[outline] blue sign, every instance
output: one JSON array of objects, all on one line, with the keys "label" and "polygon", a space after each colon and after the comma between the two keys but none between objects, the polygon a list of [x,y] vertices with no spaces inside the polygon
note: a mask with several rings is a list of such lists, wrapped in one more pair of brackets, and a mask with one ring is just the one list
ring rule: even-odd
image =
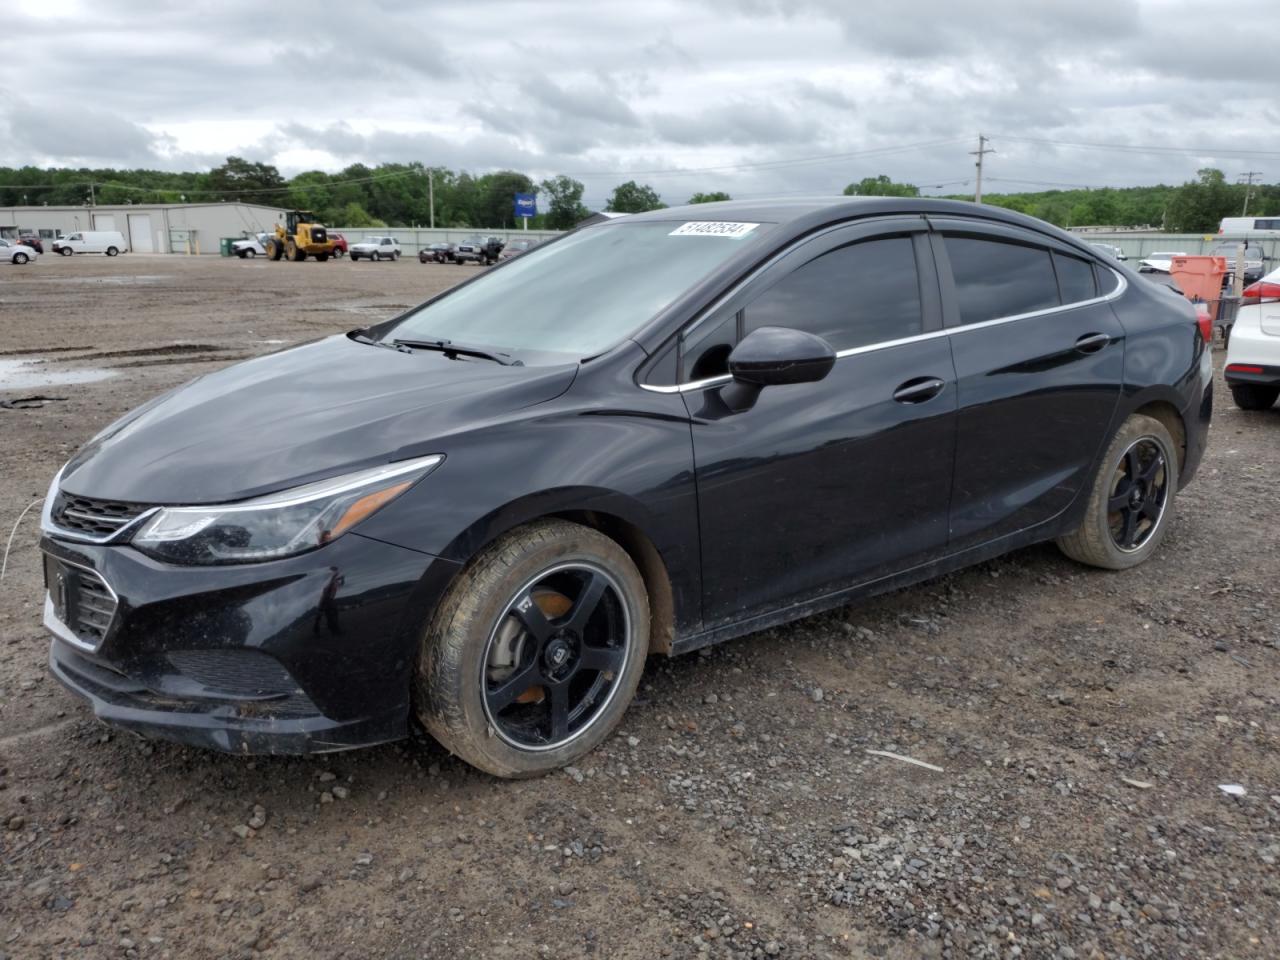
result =
[{"label": "blue sign", "polygon": [[519,193],[515,194],[514,205],[515,216],[519,218],[528,217],[534,217],[537,215],[536,204],[536,198],[534,194]]}]

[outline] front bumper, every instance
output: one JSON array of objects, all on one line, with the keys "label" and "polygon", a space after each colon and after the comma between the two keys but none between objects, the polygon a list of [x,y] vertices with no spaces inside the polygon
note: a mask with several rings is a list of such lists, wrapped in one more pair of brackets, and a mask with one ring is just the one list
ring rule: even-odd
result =
[{"label": "front bumper", "polygon": [[[322,549],[281,561],[218,567],[178,567],[154,561],[130,547],[80,544],[46,536],[41,545],[48,557],[45,623],[54,635],[48,664],[56,680],[89,701],[100,720],[145,735],[228,752],[252,754],[304,754],[346,749],[399,739],[409,732],[411,682],[424,622],[458,566],[452,562],[350,533]],[[88,602],[99,605],[87,616],[79,606],[78,586],[65,584],[62,572],[101,579],[116,604],[90,592]]]}]

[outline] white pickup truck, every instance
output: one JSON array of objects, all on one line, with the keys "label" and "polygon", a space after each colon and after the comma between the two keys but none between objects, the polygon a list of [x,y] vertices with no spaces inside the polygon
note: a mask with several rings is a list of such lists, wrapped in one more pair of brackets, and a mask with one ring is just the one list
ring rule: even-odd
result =
[{"label": "white pickup truck", "polygon": [[368,237],[358,243],[349,245],[349,254],[352,261],[364,258],[376,261],[383,259],[398,260],[401,254],[401,248],[396,238],[385,236],[379,237]]},{"label": "white pickup truck", "polygon": [[259,256],[266,255],[265,244],[267,233],[259,233],[255,237],[234,241],[232,245],[232,252],[242,259]]}]

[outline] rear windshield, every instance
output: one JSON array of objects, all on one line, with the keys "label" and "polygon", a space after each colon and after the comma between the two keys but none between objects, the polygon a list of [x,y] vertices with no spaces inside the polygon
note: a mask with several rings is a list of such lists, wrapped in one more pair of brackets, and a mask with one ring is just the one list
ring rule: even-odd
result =
[{"label": "rear windshield", "polygon": [[410,313],[380,335],[385,339],[448,340],[454,343],[502,351],[519,356],[520,351],[546,352],[584,358],[600,354],[640,328],[708,273],[768,232],[769,224],[720,224],[721,232],[703,232],[703,226],[675,221],[625,221],[595,225],[534,248],[500,268]]}]

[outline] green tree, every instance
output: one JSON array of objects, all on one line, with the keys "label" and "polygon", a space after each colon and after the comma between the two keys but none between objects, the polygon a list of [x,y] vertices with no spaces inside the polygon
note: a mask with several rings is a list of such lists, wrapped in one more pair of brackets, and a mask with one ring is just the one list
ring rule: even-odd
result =
[{"label": "green tree", "polygon": [[545,216],[547,225],[550,229],[563,230],[570,229],[589,215],[589,211],[582,202],[584,184],[563,174],[543,181],[540,185],[540,192],[548,198],[545,208],[542,212]]},{"label": "green tree", "polygon": [[865,177],[856,183],[850,183],[843,189],[843,194],[847,196],[879,196],[916,197],[920,196],[918,187],[908,183],[897,183],[893,181],[886,175],[882,174],[874,177]]},{"label": "green tree", "polygon": [[1175,191],[1169,202],[1167,210],[1167,228],[1176,232],[1210,233],[1216,231],[1222,217],[1230,216],[1241,208],[1243,195],[1226,183],[1223,172],[1213,168],[1203,168],[1197,171],[1197,179],[1184,184]]},{"label": "green tree", "polygon": [[473,209],[475,218],[474,225],[483,228],[509,229],[515,226],[514,199],[516,193],[535,193],[534,185],[527,175],[515,171],[503,170],[481,176],[476,182],[476,193]]},{"label": "green tree", "polygon": [[692,195],[687,202],[690,204],[695,204],[726,201],[732,200],[732,197],[726,192],[718,191],[712,192],[698,192]]},{"label": "green tree", "polygon": [[647,185],[639,185],[634,181],[629,181],[616,187],[606,207],[607,211],[629,213],[636,213],[665,208],[659,196],[653,188]]},{"label": "green tree", "polygon": [[224,164],[211,170],[208,175],[208,190],[220,194],[220,198],[273,205],[285,202],[286,194],[286,183],[275,166],[258,162],[251,162],[235,156],[229,156]]},{"label": "green tree", "polygon": [[335,226],[358,228],[385,227],[386,223],[381,219],[374,217],[359,204],[354,201],[345,205],[336,215]]}]

